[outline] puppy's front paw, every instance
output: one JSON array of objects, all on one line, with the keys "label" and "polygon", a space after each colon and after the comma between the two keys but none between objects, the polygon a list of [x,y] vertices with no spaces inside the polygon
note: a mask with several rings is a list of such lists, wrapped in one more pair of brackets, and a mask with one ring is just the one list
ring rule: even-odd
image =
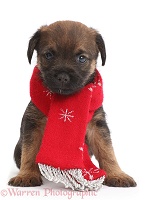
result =
[{"label": "puppy's front paw", "polygon": [[35,176],[30,175],[26,175],[22,176],[18,175],[18,176],[11,178],[9,182],[8,181],[8,185],[14,186],[27,187],[31,187],[38,186],[42,185],[42,180],[40,176],[35,177]]},{"label": "puppy's front paw", "polygon": [[112,175],[108,175],[105,179],[104,184],[108,186],[117,187],[135,187],[137,185],[133,178],[126,174],[122,172],[123,173]]}]

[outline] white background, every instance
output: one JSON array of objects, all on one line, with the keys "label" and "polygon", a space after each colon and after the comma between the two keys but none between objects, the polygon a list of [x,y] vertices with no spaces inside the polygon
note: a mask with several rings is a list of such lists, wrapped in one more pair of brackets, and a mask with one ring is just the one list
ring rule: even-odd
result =
[{"label": "white background", "polygon": [[[139,200],[144,199],[145,195],[144,189],[145,189],[144,181],[145,177],[144,171],[145,167],[145,158],[144,154],[145,150],[144,138],[145,130],[145,119],[144,115],[145,111],[145,53],[145,8],[144,1],[138,0],[85,0],[70,1],[66,0],[39,0],[22,1],[18,0],[0,0],[0,84],[0,120],[1,124],[0,147],[0,199],[41,199],[45,198],[54,199],[84,199],[113,200]],[[59,185],[52,184],[45,180],[43,186],[32,188],[19,188],[19,192],[26,191],[36,191],[36,194],[28,193],[12,196],[8,190],[13,188],[6,185],[9,178],[15,176],[19,170],[15,166],[13,159],[13,151],[19,136],[19,129],[23,113],[30,99],[29,94],[29,81],[32,70],[36,62],[36,53],[33,57],[32,65],[30,66],[27,60],[26,53],[29,39],[38,28],[42,25],[49,24],[59,20],[73,20],[81,22],[100,31],[106,43],[107,57],[107,61],[105,67],[101,67],[99,59],[98,65],[104,81],[104,107],[107,114],[108,123],[111,131],[113,144],[118,161],[122,169],[133,177],[139,185],[135,188],[112,188],[104,186],[98,193],[91,194],[87,196],[82,197],[80,193],[71,193],[73,197]],[[45,196],[45,188],[52,188],[47,197]],[[17,188],[14,188],[15,193]]]}]

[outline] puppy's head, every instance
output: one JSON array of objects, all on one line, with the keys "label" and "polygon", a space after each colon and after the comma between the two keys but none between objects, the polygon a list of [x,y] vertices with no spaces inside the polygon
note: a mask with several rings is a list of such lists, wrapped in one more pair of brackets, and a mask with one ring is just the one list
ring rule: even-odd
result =
[{"label": "puppy's head", "polygon": [[44,26],[39,29],[32,37],[29,42],[28,51],[27,53],[29,62],[30,64],[34,49],[37,51],[37,61],[38,67],[41,72],[41,77],[46,87],[47,87],[54,93],[59,93],[64,95],[68,95],[76,92],[93,80],[95,74],[96,62],[99,52],[100,52],[102,60],[102,65],[106,64],[105,63],[106,57],[105,45],[101,35],[95,30],[86,26],[82,23],[70,21],[58,21],[48,26]]}]

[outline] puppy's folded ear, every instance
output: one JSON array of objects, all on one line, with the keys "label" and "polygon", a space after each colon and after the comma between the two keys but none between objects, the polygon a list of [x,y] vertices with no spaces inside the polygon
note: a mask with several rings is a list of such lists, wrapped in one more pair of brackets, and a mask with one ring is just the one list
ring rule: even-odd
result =
[{"label": "puppy's folded ear", "polygon": [[106,50],[104,41],[101,35],[102,34],[97,34],[96,38],[96,42],[99,50],[101,54],[102,64],[103,67],[105,65],[106,57]]},{"label": "puppy's folded ear", "polygon": [[27,53],[28,60],[31,65],[31,61],[34,50],[37,50],[38,43],[40,39],[40,30],[38,30],[32,37],[29,42]]}]

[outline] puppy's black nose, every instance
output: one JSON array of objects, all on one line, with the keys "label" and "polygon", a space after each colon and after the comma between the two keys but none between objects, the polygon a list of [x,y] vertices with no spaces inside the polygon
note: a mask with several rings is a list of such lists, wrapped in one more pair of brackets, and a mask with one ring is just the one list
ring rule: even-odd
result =
[{"label": "puppy's black nose", "polygon": [[70,80],[70,78],[68,74],[64,72],[61,73],[56,76],[56,78],[59,82],[59,83],[63,85],[68,83]]}]

